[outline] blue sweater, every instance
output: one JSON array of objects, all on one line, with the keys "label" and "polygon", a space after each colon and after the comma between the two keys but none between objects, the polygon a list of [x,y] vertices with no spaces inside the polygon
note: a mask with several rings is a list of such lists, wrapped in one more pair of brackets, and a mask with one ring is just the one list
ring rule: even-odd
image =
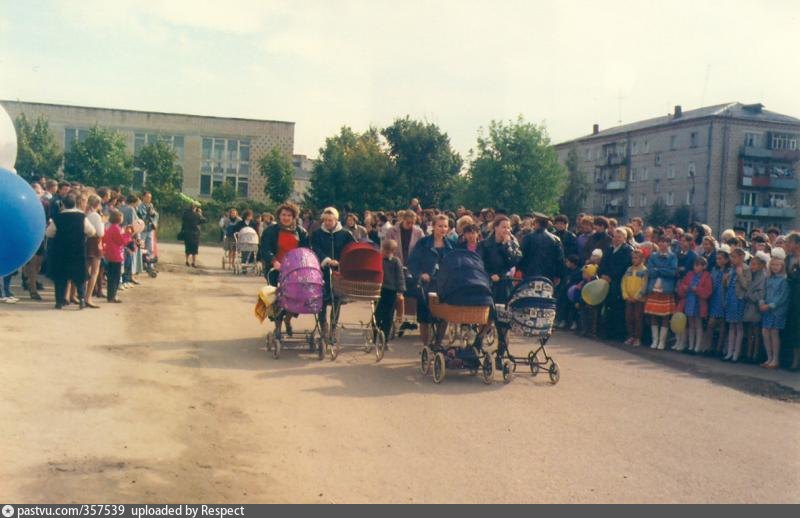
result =
[{"label": "blue sweater", "polygon": [[661,288],[663,294],[671,294],[675,292],[676,279],[678,267],[677,257],[673,253],[669,252],[663,257],[659,252],[654,252],[650,257],[647,263],[648,277],[647,294],[652,293],[657,281],[660,280]]}]

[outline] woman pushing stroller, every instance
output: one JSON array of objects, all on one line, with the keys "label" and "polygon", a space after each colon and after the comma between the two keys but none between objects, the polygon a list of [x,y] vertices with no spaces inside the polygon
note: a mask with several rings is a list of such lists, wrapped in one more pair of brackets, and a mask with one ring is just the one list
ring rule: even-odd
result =
[{"label": "woman pushing stroller", "polygon": [[[522,259],[522,252],[518,243],[511,233],[511,226],[510,219],[503,214],[495,218],[492,233],[484,240],[479,243],[477,251],[483,261],[485,269],[492,283],[492,296],[495,304],[507,304],[513,290],[513,282],[509,272]],[[498,349],[496,357],[497,368],[502,370],[502,361],[508,346],[507,339],[508,325],[497,320],[497,311],[492,311],[492,318],[495,322],[498,340]]]},{"label": "woman pushing stroller", "polygon": [[[260,244],[260,255],[264,264],[263,272],[267,281],[272,287],[277,285],[281,261],[288,252],[299,247],[308,247],[308,239],[306,231],[302,226],[297,224],[300,209],[292,203],[288,202],[278,207],[278,224],[267,227],[262,234]],[[282,317],[286,328],[287,336],[292,337],[291,319],[296,315],[287,314]],[[280,329],[281,321],[276,322],[276,328]]]},{"label": "woman pushing stroller", "polygon": [[345,246],[356,241],[348,230],[344,229],[339,221],[339,211],[333,207],[329,207],[323,210],[321,218],[321,226],[311,236],[310,245],[320,262],[325,284],[323,305],[319,317],[323,334],[327,334],[328,326],[326,318],[328,305],[332,303],[331,271],[338,269],[340,256]]}]

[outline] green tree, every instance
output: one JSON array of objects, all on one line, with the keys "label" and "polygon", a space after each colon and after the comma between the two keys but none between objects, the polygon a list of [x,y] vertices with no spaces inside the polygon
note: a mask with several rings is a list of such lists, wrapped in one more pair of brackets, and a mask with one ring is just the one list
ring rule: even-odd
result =
[{"label": "green tree", "polygon": [[573,146],[569,151],[565,162],[565,166],[567,170],[567,178],[566,187],[562,196],[559,202],[560,212],[568,216],[572,222],[582,210],[590,190],[590,185],[585,175],[579,168],[579,157],[576,147]]},{"label": "green tree", "polygon": [[228,205],[235,201],[237,197],[237,192],[235,186],[227,182],[225,182],[214,188],[212,194],[212,199],[224,205]]},{"label": "green tree", "polygon": [[423,207],[442,207],[447,200],[463,164],[462,157],[452,149],[448,135],[442,132],[437,125],[415,120],[407,117],[395,119],[392,125],[382,130],[382,134],[388,142],[390,156],[396,167],[398,181],[394,192],[407,203],[411,198],[418,198]]},{"label": "green tree", "polygon": [[32,124],[24,114],[20,114],[15,121],[18,145],[17,156],[15,167],[19,175],[29,181],[41,176],[52,178],[56,176],[63,161],[63,155],[55,141],[55,137],[49,127],[48,121],[43,117],[38,117]]},{"label": "green tree", "polygon": [[259,169],[261,174],[266,180],[264,188],[265,195],[274,203],[282,203],[288,199],[293,191],[294,183],[294,169],[290,161],[284,153],[279,148],[273,148],[270,152],[259,160]]},{"label": "green tree", "polygon": [[557,209],[565,178],[564,168],[559,164],[556,152],[551,146],[545,127],[526,122],[520,117],[515,121],[503,122],[491,121],[487,134],[479,133],[476,155],[472,162],[468,175],[469,184],[465,198],[471,207],[492,206],[521,214],[533,210],[550,213]]},{"label": "green tree", "polygon": [[156,200],[164,200],[180,191],[182,184],[182,174],[176,163],[177,155],[170,146],[160,140],[142,147],[134,159],[134,166],[142,170],[144,177],[144,188],[152,192]]},{"label": "green tree", "polygon": [[396,180],[396,170],[392,161],[381,145],[378,129],[372,128],[363,133],[357,133],[348,127],[343,127],[337,135],[327,138],[324,147],[320,149],[319,158],[315,165],[309,189],[305,196],[305,203],[316,210],[331,205],[342,207],[347,204],[354,211],[395,207],[402,198],[395,190]]},{"label": "green tree", "polygon": [[645,219],[647,224],[654,227],[667,225],[672,222],[672,212],[666,205],[662,198],[658,197],[649,210]]},{"label": "green tree", "polygon": [[678,207],[676,207],[672,214],[670,222],[684,229],[687,229],[691,223],[693,218],[693,208],[689,205],[684,204]]},{"label": "green tree", "polygon": [[65,154],[64,165],[65,177],[69,180],[93,186],[120,186],[127,187],[131,185],[133,176],[133,159],[126,147],[124,137],[118,133],[95,126],[88,131],[86,139],[82,141],[76,141]]}]

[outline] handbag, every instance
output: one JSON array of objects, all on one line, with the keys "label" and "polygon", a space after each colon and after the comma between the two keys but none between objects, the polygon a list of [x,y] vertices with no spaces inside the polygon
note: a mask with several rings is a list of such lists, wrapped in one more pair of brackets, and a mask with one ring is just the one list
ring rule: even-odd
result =
[{"label": "handbag", "polygon": [[181,228],[178,233],[177,236],[177,240],[180,241],[185,241],[185,233],[183,228]]}]

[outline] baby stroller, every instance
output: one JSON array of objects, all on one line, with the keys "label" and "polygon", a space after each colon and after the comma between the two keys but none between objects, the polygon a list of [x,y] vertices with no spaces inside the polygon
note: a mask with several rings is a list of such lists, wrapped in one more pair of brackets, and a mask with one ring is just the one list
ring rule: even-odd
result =
[{"label": "baby stroller", "polygon": [[256,260],[259,247],[259,237],[257,231],[247,225],[234,235],[236,251],[234,258],[233,271],[235,275],[251,273],[257,275],[261,274],[261,264]]},{"label": "baby stroller", "polygon": [[539,342],[539,347],[529,352],[526,358],[514,357],[506,347],[504,354],[504,366],[506,361],[511,362],[512,372],[516,371],[517,364],[529,365],[532,375],[536,376],[540,370],[546,370],[552,384],[556,384],[560,378],[560,370],[558,364],[548,353],[545,346],[552,334],[552,329],[556,315],[556,300],[554,294],[554,286],[548,278],[542,277],[535,277],[521,281],[513,292],[506,306],[498,305],[496,307],[498,321],[507,324],[513,333],[523,336],[536,338]]},{"label": "baby stroller", "polygon": [[156,266],[158,261],[158,258],[150,253],[147,249],[143,247],[142,249],[142,258],[143,268],[146,273],[152,278],[156,278],[159,273]]},{"label": "baby stroller", "polygon": [[[268,315],[275,323],[275,330],[267,334],[266,341],[267,350],[272,352],[274,358],[278,359],[282,349],[307,349],[312,352],[317,351],[319,359],[323,359],[325,352],[325,342],[322,335],[320,321],[318,315],[322,308],[324,283],[320,266],[315,254],[309,248],[297,248],[290,251],[285,255],[281,264],[277,288],[274,293],[275,300],[270,307]],[[308,314],[313,315],[315,324],[313,329],[305,334],[303,342],[291,343],[281,333],[282,320],[289,314],[293,315]]]},{"label": "baby stroller", "polygon": [[[433,381],[438,384],[442,382],[448,370],[465,370],[474,375],[481,371],[485,384],[492,384],[494,375],[494,363],[491,353],[483,349],[482,339],[490,327],[490,314],[493,304],[490,281],[480,258],[476,253],[466,250],[454,250],[442,259],[436,278],[437,293],[428,293],[428,300],[431,314],[434,318],[431,343],[423,347],[420,356],[420,371],[425,376],[432,367]],[[447,325],[460,326],[474,326],[477,331],[474,343],[459,343],[443,346],[442,342]]]},{"label": "baby stroller", "polygon": [[[339,272],[332,272],[331,287],[333,292],[332,297],[329,331],[330,354],[331,360],[335,360],[342,346],[341,333],[348,325],[357,326],[363,331],[364,341],[364,348],[366,352],[374,351],[378,362],[383,358],[386,346],[386,338],[377,325],[375,310],[380,297],[383,278],[383,259],[381,253],[370,243],[352,243],[343,249],[339,263]],[[341,309],[343,305],[355,301],[369,301],[372,311],[369,321],[356,324],[348,324],[340,322]]]}]

